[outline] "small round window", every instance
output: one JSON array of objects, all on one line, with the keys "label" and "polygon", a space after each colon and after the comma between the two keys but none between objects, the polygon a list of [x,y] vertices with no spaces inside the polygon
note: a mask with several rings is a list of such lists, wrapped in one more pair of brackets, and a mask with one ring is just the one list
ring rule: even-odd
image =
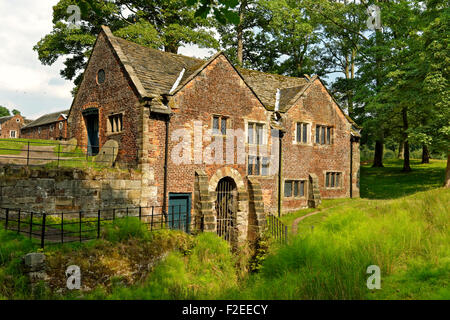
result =
[{"label": "small round window", "polygon": [[102,69],[101,68],[98,72],[97,77],[97,83],[100,84],[104,83],[105,81],[105,71]]}]

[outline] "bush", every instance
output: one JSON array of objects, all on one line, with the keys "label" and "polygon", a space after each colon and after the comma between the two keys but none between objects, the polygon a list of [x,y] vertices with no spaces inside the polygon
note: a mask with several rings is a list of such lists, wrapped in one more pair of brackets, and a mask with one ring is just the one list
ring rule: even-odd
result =
[{"label": "bush", "polygon": [[384,150],[383,159],[394,159],[396,156],[394,152],[395,151],[393,151],[389,149],[386,149]]},{"label": "bush", "polygon": [[374,156],[374,150],[372,150],[366,145],[362,145],[360,149],[360,161],[364,162],[368,161],[372,161]]},{"label": "bush", "polygon": [[202,233],[195,240],[195,244],[192,249],[184,252],[176,251],[169,253],[165,260],[156,266],[154,270],[145,281],[142,285],[125,288],[119,286],[113,289],[113,293],[106,298],[111,299],[213,299],[218,296],[224,291],[237,287],[237,281],[236,270],[234,266],[234,258],[227,242],[212,233]]},{"label": "bush", "polygon": [[147,240],[150,238],[150,234],[147,229],[146,225],[139,221],[139,219],[135,217],[127,217],[123,218],[117,219],[111,224],[106,226],[103,232],[103,237],[107,240],[113,242],[119,242],[127,240],[133,238],[137,238]]}]

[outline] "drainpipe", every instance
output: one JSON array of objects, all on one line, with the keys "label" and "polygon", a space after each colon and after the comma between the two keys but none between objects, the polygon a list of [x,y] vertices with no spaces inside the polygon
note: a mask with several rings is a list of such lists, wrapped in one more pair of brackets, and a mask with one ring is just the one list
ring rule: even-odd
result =
[{"label": "drainpipe", "polygon": [[168,176],[168,155],[169,145],[168,147],[169,141],[170,125],[170,121],[172,114],[168,114],[165,118],[165,141],[164,162],[164,171],[163,200],[163,213],[167,220],[167,206],[168,202],[167,197],[167,189],[168,182],[167,184]]},{"label": "drainpipe", "polygon": [[278,217],[281,217],[281,212],[282,198],[281,200],[282,192],[281,194],[282,186],[282,139],[284,134],[280,129],[279,131],[279,157],[278,162],[279,160],[278,179]]},{"label": "drainpipe", "polygon": [[353,138],[351,135],[350,140],[350,198],[353,198],[353,179],[352,181],[353,175]]}]

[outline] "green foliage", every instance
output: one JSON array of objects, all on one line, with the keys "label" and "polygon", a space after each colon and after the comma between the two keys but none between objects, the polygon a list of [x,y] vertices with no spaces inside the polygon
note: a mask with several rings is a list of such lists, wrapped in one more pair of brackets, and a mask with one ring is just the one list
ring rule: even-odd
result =
[{"label": "green foliage", "polygon": [[147,229],[146,225],[139,221],[139,218],[133,217],[127,217],[123,218],[114,220],[112,224],[108,224],[104,229],[102,237],[106,239],[111,242],[121,242],[133,238],[137,238],[146,240],[150,238],[150,234]]},{"label": "green foliage", "polygon": [[0,105],[0,117],[9,116],[11,115],[10,111],[7,108]]},{"label": "green foliage", "polygon": [[[65,79],[74,80],[76,87],[80,84],[83,70],[91,53],[97,35],[101,30],[102,24],[110,27],[113,33],[119,36],[142,45],[176,53],[180,45],[187,44],[196,44],[202,47],[210,47],[217,48],[217,42],[206,28],[210,26],[209,20],[195,15],[195,9],[184,0],[156,0],[152,1],[136,0],[117,0],[113,1],[93,0],[60,0],[53,8],[53,28],[52,32],[44,36],[34,47],[42,64],[53,65],[59,57],[65,57],[64,68],[60,73]],[[70,14],[66,12],[69,5],[78,5],[81,10],[81,22],[78,28],[70,28],[68,24]],[[132,11],[129,15],[125,16],[126,12]]]},{"label": "green foliage", "polygon": [[223,240],[214,234],[208,233],[200,234],[196,239],[195,244],[187,256],[179,252],[171,252],[162,263],[160,263],[142,285],[127,288],[121,287],[114,288],[112,294],[105,297],[109,299],[210,299],[213,297],[218,296],[221,292],[237,285],[237,281],[236,272],[234,268],[234,260],[229,245]]},{"label": "green foliage", "polygon": [[[351,201],[330,211],[326,219],[315,225],[314,230],[304,232],[290,243],[268,256],[260,273],[250,280],[247,284],[234,298],[249,299],[377,299],[381,298],[398,299],[424,299],[448,297],[448,289],[450,270],[448,266],[450,252],[448,245],[450,238],[448,219],[449,209],[447,205],[450,195],[446,189],[439,189],[392,201],[379,202],[362,200]],[[369,265],[377,265],[381,267],[382,290],[369,291],[366,286],[367,275],[366,270]],[[426,290],[420,290],[420,283],[426,285]]]}]

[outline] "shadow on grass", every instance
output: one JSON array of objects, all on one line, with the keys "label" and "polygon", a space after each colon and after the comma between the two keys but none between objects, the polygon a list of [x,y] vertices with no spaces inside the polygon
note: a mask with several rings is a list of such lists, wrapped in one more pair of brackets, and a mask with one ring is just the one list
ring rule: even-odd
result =
[{"label": "shadow on grass", "polygon": [[403,160],[385,160],[384,164],[384,168],[372,168],[371,164],[361,165],[361,183],[360,194],[362,198],[375,199],[393,199],[436,188],[442,187],[445,175],[446,160],[431,160],[430,164],[421,164],[419,160],[411,160],[411,165],[412,171],[408,173],[402,173]]}]

